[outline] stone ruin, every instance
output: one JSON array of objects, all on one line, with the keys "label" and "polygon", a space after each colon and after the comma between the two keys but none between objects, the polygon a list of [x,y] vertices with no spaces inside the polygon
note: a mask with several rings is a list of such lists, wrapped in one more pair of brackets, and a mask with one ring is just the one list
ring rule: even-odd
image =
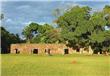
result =
[{"label": "stone ruin", "polygon": [[[78,52],[75,50],[72,50],[74,49],[69,47],[64,44],[29,44],[23,43],[25,44],[21,43],[23,44],[11,44],[11,50],[10,48],[11,52],[11,53],[16,54],[46,54],[50,55],[59,54],[70,54]],[[82,49],[80,49],[79,53],[85,53],[85,51]],[[92,54],[92,52],[88,51],[86,51],[87,54]]]},{"label": "stone ruin", "polygon": [[25,54],[71,54],[72,52],[71,48],[70,48],[63,44],[12,44],[11,47],[11,53],[13,53],[20,54],[18,53]]}]

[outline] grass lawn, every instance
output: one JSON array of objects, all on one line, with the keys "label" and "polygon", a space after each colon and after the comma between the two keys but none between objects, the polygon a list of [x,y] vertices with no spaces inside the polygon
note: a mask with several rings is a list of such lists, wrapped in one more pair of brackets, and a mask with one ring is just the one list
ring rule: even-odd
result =
[{"label": "grass lawn", "polygon": [[43,55],[45,56],[37,55],[22,55],[18,54],[20,55],[12,54],[5,54],[1,55],[2,57],[1,70],[2,76],[110,76],[110,56],[99,56],[95,55],[93,56],[77,55],[76,54],[70,55],[61,55],[47,56]]}]

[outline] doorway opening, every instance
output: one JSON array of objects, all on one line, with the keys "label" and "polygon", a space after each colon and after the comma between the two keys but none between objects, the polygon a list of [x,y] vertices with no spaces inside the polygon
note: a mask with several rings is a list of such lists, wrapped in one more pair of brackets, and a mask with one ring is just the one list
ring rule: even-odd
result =
[{"label": "doorway opening", "polygon": [[51,55],[51,50],[49,49],[45,49],[45,53],[49,55]]},{"label": "doorway opening", "polygon": [[38,49],[33,49],[33,54],[38,54]]},{"label": "doorway opening", "polygon": [[15,53],[18,54],[21,52],[17,49],[15,49]]},{"label": "doorway opening", "polygon": [[68,49],[64,49],[64,54],[69,54],[69,50]]},{"label": "doorway opening", "polygon": [[80,49],[78,48],[77,47],[76,52],[80,52]]}]

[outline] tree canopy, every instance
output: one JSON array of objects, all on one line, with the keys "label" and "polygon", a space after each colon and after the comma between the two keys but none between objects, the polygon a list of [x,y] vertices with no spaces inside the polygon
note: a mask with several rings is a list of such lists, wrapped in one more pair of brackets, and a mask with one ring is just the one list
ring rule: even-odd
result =
[{"label": "tree canopy", "polygon": [[1,35],[1,53],[9,53],[10,51],[10,44],[15,43],[21,43],[22,41],[19,37],[19,35],[17,34],[9,33],[4,27],[0,27]]},{"label": "tree canopy", "polygon": [[[57,18],[54,22],[59,26],[55,27],[49,24],[40,25],[40,24],[33,22],[25,26],[22,32],[23,36],[26,38],[26,42],[31,43],[64,43],[71,47],[75,48],[73,49],[87,48],[92,47],[93,51],[97,53],[97,52],[110,51],[110,6],[108,5],[107,5],[102,9],[104,10],[93,12],[91,14],[91,8],[87,6],[79,7],[80,6],[75,6],[66,10],[66,11],[61,12],[60,9],[56,9],[54,13],[54,14]],[[18,35],[12,34],[7,31],[7,30],[2,27],[1,28],[1,34],[2,32],[1,38],[3,42],[2,45],[2,47],[4,43],[8,45],[5,46],[7,46],[12,43],[20,42],[20,39]],[[3,19],[3,17],[0,18]]]},{"label": "tree canopy", "polygon": [[[105,6],[103,10],[98,12],[94,12],[93,14],[90,13],[91,9],[92,8],[86,7],[81,7],[77,6],[72,8],[66,12],[61,16],[58,18],[57,23],[60,29],[61,27],[62,31],[61,29],[63,37],[66,41],[68,41],[70,46],[75,47],[77,46],[78,48],[82,47],[93,46],[92,48],[95,50],[97,48],[98,48],[97,50],[98,52],[100,48],[101,50],[100,50],[101,52],[106,45],[106,50],[108,50],[110,46],[110,44],[108,41],[107,45],[105,42],[110,40],[110,35],[109,37],[110,33],[109,34],[110,30],[106,30],[105,27],[110,25],[109,21],[110,21],[109,17],[110,15],[110,8],[109,6]],[[103,44],[104,43],[106,44]],[[99,46],[100,44],[100,47]]]}]

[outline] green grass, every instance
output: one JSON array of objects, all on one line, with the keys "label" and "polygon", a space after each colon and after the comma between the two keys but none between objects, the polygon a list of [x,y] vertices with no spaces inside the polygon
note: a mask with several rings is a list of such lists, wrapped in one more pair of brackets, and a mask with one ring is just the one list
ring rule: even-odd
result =
[{"label": "green grass", "polygon": [[43,55],[45,56],[37,55],[24,55],[8,54],[4,55],[6,54],[0,56],[2,56],[2,63],[1,63],[2,65],[1,70],[2,76],[110,76],[110,57],[108,56],[99,56],[95,55],[93,56],[77,55],[76,54],[70,55],[65,55],[67,56],[61,55],[47,56]]}]

